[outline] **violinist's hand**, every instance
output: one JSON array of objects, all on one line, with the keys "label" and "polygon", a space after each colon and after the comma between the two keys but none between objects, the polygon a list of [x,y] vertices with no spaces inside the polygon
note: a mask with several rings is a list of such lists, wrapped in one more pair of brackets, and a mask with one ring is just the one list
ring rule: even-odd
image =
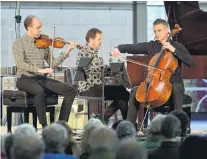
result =
[{"label": "violinist's hand", "polygon": [[118,48],[114,48],[112,51],[111,55],[113,56],[111,57],[120,57],[120,52]]},{"label": "violinist's hand", "polygon": [[70,51],[71,51],[79,44],[71,41],[68,43],[70,43],[69,46],[66,51],[66,55],[69,55]]},{"label": "violinist's hand", "polygon": [[53,69],[51,68],[47,68],[43,69],[39,69],[38,72],[43,75],[45,74],[50,75],[52,75],[53,71]]},{"label": "violinist's hand", "polygon": [[175,51],[175,47],[174,47],[168,42],[167,42],[163,45],[163,49],[166,49],[174,53]]}]

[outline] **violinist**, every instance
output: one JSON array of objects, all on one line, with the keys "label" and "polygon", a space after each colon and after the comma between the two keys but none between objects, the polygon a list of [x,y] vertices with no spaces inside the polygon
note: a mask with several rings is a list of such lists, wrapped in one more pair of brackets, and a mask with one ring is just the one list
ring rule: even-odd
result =
[{"label": "violinist", "polygon": [[[26,30],[26,34],[13,42],[13,54],[17,69],[17,75],[18,77],[16,85],[18,89],[26,92],[34,96],[35,100],[35,106],[40,124],[42,124],[43,127],[47,125],[46,115],[46,111],[44,97],[44,93],[50,93],[50,92],[64,96],[64,98],[61,109],[59,119],[60,120],[68,121],[71,108],[75,97],[77,92],[75,88],[59,81],[46,77],[53,73],[53,69],[63,62],[69,55],[69,54],[78,44],[71,41],[69,46],[64,53],[62,53],[59,57],[55,59],[52,55],[51,51],[49,47],[45,48],[38,48],[35,43],[35,39],[40,37],[42,28],[42,24],[40,19],[32,15],[28,15],[24,21],[24,25]],[[49,68],[45,68],[44,62],[46,61],[51,67]],[[50,60],[51,55],[52,57],[52,64]]]},{"label": "violinist", "polygon": [[[98,56],[98,53],[102,43],[103,35],[102,31],[96,28],[90,28],[86,34],[86,38],[87,45],[82,48],[78,54],[78,57],[93,57],[93,59],[90,66],[89,72],[87,76],[86,81],[79,81],[78,84],[78,91],[81,96],[85,96],[100,97],[102,96],[102,87],[101,72],[101,68],[102,68],[104,64],[103,62],[103,58]],[[128,102],[130,93],[128,92],[124,86],[120,85],[105,85],[104,90],[104,95],[106,100],[113,100],[113,101],[109,107],[105,110],[104,115],[104,119],[107,124],[109,118],[120,108],[123,119],[126,119],[127,115],[128,107]],[[77,58],[76,64],[78,65],[80,58]]]},{"label": "violinist", "polygon": [[[135,44],[124,44],[120,45],[112,51],[112,56],[120,56],[120,53],[142,54],[145,54],[152,58],[155,54],[160,52],[161,48],[169,50],[178,61],[178,66],[174,73],[172,75],[170,79],[170,83],[172,84],[172,90],[170,98],[168,102],[172,103],[171,106],[170,110],[182,110],[183,108],[184,85],[183,83],[181,69],[181,64],[182,62],[190,68],[193,64],[193,60],[190,54],[186,48],[180,43],[173,41],[174,40],[167,41],[169,34],[169,25],[165,20],[161,19],[158,19],[154,21],[153,25],[155,37],[155,41],[146,42]],[[129,102],[129,107],[127,116],[127,120],[131,121],[134,124],[136,124],[137,114],[140,104],[136,99],[135,97],[138,87],[135,87],[131,90]]]}]

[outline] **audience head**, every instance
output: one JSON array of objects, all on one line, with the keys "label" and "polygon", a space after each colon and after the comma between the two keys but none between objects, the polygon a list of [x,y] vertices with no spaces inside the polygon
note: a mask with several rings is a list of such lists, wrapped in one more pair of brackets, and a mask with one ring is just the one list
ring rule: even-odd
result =
[{"label": "audience head", "polygon": [[71,127],[64,121],[58,121],[57,123],[63,126],[64,126],[67,131],[69,140],[69,144],[71,145],[76,143],[75,139],[73,137],[73,131]]},{"label": "audience head", "polygon": [[117,126],[124,120],[120,120],[116,121],[112,126],[112,129],[115,130],[116,130]]},{"label": "audience head", "polygon": [[[10,154],[9,153],[12,143],[12,141],[10,139],[12,135],[11,133],[6,133],[8,134],[1,135],[1,153],[3,154],[8,158],[10,158]],[[9,147],[8,145],[9,143]],[[7,148],[8,147],[10,148]]]},{"label": "audience head", "polygon": [[96,129],[105,127],[101,121],[99,119],[95,118],[91,118],[85,126],[84,125],[83,133],[81,141],[81,149],[82,147],[83,151],[88,152],[90,152],[90,147],[88,142],[89,140],[89,138],[93,131]]},{"label": "audience head", "polygon": [[90,136],[89,139],[88,144],[89,142],[89,146],[91,150],[91,152],[92,152],[100,150],[109,151],[115,152],[116,146],[117,148],[118,139],[115,132],[113,130],[106,127],[103,128],[95,129]]},{"label": "audience head", "polygon": [[146,149],[135,140],[132,138],[126,138],[122,140],[118,146],[118,148],[116,152],[116,159],[147,159],[147,153]]},{"label": "audience head", "polygon": [[28,136],[17,134],[16,134],[13,139],[13,145],[11,149],[11,155],[12,159],[41,159],[44,152],[45,147],[44,143],[38,135]]},{"label": "audience head", "polygon": [[54,124],[49,125],[44,128],[42,133],[42,137],[45,143],[46,148],[45,152],[56,153],[63,153],[68,145],[69,139],[68,140],[68,135],[67,131],[65,127],[57,123],[52,123]]},{"label": "audience head", "polygon": [[123,121],[117,126],[116,133],[118,138],[121,139],[125,138],[126,137],[135,137],[136,135],[136,130],[133,124],[129,121]]},{"label": "audience head", "polygon": [[180,120],[181,124],[181,136],[186,136],[187,134],[187,130],[190,120],[189,122],[189,118],[188,115],[183,111],[179,110],[175,110],[170,113],[170,114],[175,116]]},{"label": "audience head", "polygon": [[161,127],[163,123],[164,119],[165,121],[166,115],[159,114],[157,115],[153,118],[153,119],[150,124],[149,130],[149,134],[154,135],[160,135],[161,133]]},{"label": "audience head", "polygon": [[15,134],[8,134],[8,136],[6,136],[5,141],[5,151],[7,159],[11,159],[11,149],[13,145],[14,135]]},{"label": "audience head", "polygon": [[162,126],[161,127],[161,133],[165,138],[166,139],[172,139],[178,136],[180,136],[181,132],[181,124],[178,118],[172,115],[167,115],[163,122]]},{"label": "audience head", "polygon": [[182,143],[180,146],[179,152],[180,158],[181,159],[206,159],[207,157],[207,141],[206,139],[199,136],[188,136]]},{"label": "audience head", "polygon": [[73,154],[72,149],[72,147],[76,146],[76,142],[74,138],[73,137],[73,131],[65,121],[57,121],[59,122],[55,122],[57,123],[63,126],[64,126],[67,131],[68,135],[68,140],[69,138],[68,142],[69,140],[67,148],[65,149],[65,153],[68,154]]},{"label": "audience head", "polygon": [[36,129],[30,124],[26,123],[19,125],[15,130],[14,134],[18,134],[16,135],[21,134],[21,135],[24,134],[26,136],[30,136],[37,135]]}]

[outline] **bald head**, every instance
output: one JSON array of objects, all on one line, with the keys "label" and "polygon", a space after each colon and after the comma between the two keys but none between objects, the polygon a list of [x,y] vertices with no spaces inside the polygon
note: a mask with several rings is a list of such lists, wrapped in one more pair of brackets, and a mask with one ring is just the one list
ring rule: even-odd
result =
[{"label": "bald head", "polygon": [[24,25],[27,32],[27,36],[28,35],[31,37],[36,38],[40,36],[41,31],[42,27],[42,23],[40,19],[33,15],[30,15],[26,17],[24,21]]}]

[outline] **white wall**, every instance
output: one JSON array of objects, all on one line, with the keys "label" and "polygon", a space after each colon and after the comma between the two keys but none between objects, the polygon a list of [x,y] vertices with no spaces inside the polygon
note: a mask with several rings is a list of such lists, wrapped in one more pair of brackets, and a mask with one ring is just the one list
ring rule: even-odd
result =
[{"label": "white wall", "polygon": [[[102,30],[104,34],[104,41],[100,53],[104,58],[106,63],[108,62],[109,54],[108,54],[112,49],[114,47],[122,43],[132,43],[133,36],[132,35],[132,7],[130,2],[126,3],[108,3],[110,4],[94,3],[89,4],[87,3],[79,3],[65,2],[61,3],[53,2],[39,2],[35,3],[25,2],[20,2],[20,15],[22,16],[22,20],[20,26],[20,36],[24,35],[25,31],[23,24],[25,17],[32,14],[37,16],[42,19],[43,24],[42,33],[52,36],[54,26],[56,28],[55,32],[57,37],[63,37],[67,41],[76,41],[80,44],[85,46],[85,34],[89,28],[96,27]],[[2,2],[1,17],[1,61],[3,67],[8,67],[9,65],[8,61],[9,57],[9,30],[11,29],[15,30],[15,18],[14,20],[16,4],[15,2]],[[63,66],[75,66],[75,61],[78,51],[74,50],[69,58],[64,61]],[[60,51],[65,50],[67,46],[62,49],[55,49],[54,55],[58,56]],[[15,37],[15,33],[14,31],[14,39]]]}]

